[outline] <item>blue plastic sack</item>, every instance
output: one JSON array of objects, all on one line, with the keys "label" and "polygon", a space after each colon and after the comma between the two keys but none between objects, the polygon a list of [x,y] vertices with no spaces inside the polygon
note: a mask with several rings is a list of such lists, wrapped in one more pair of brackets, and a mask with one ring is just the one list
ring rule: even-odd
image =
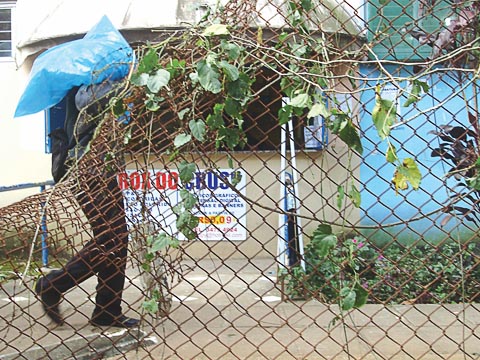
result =
[{"label": "blue plastic sack", "polygon": [[49,108],[59,103],[72,87],[84,85],[97,84],[107,79],[116,80],[123,78],[127,75],[134,60],[133,50],[127,42],[105,15],[82,39],[72,41],[54,47],[41,54],[34,62],[28,83],[19,101],[14,116],[18,117],[35,113]]}]

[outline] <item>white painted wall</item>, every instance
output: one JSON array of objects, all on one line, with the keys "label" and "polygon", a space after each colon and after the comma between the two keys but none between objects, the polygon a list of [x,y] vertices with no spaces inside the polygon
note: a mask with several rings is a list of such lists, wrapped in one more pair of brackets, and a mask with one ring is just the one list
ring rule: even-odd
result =
[{"label": "white painted wall", "polygon": [[[0,96],[1,100],[0,113],[0,186],[8,186],[23,183],[50,181],[50,155],[44,154],[44,113],[14,119],[13,116],[17,103],[27,79],[26,75],[17,70],[14,60],[1,60],[0,65]],[[0,206],[19,200],[29,194],[38,192],[38,187],[30,190],[20,190],[4,192],[0,192]]]}]

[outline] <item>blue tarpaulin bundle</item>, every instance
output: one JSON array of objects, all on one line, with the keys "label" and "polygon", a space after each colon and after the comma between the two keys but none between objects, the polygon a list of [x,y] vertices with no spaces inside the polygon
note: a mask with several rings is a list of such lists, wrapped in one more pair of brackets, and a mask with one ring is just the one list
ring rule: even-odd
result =
[{"label": "blue tarpaulin bundle", "polygon": [[105,15],[83,38],[56,46],[42,53],[34,62],[28,83],[20,99],[15,112],[15,117],[33,114],[58,104],[73,87],[83,85],[98,84],[107,79],[116,80],[123,78],[127,75],[134,60],[133,50],[127,42]]}]

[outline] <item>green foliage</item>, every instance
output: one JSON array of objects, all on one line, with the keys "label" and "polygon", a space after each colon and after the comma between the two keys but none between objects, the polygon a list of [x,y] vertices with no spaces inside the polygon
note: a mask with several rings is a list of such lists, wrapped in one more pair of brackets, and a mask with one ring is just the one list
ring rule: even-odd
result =
[{"label": "green foliage", "polygon": [[204,121],[202,119],[194,120],[192,119],[189,123],[189,128],[193,136],[198,140],[202,142],[205,140],[206,129],[206,125]]},{"label": "green foliage", "polygon": [[[396,192],[408,189],[409,183],[415,191],[420,185],[422,176],[414,159],[410,158],[406,158],[402,161],[398,158],[395,147],[389,142],[386,154],[386,161],[393,163],[398,163],[396,167],[392,181]],[[390,135],[391,127],[396,121],[397,116],[395,103],[393,101],[381,98],[380,92],[381,86],[377,85],[376,89],[375,104],[372,114],[372,119],[381,140],[387,139]],[[422,90],[428,91],[428,85],[418,80],[412,80],[412,92],[408,101],[408,105],[419,100],[419,95]]]},{"label": "green foliage", "polygon": [[420,96],[422,92],[426,94],[429,90],[429,85],[425,82],[418,80],[415,79],[411,81],[411,91],[406,101],[403,106],[407,107],[414,103],[418,102],[421,98]]},{"label": "green foliage", "polygon": [[417,190],[420,185],[422,176],[415,161],[410,158],[405,158],[402,164],[398,165],[395,172],[394,177],[392,181],[395,187],[396,191],[400,190],[404,190],[408,188],[408,182],[412,185],[413,189]]},{"label": "green foliage", "polygon": [[386,154],[386,160],[391,163],[393,163],[398,160],[398,156],[397,155],[395,146],[394,146],[390,143],[389,142],[388,147]]},{"label": "green foliage", "polygon": [[156,236],[152,236],[147,237],[147,253],[149,254],[153,254],[157,252],[168,248],[169,247],[177,248],[179,244],[178,240],[164,233],[162,233]]},{"label": "green foliage", "polygon": [[145,300],[142,304],[143,309],[148,313],[153,314],[151,315],[157,314],[161,310],[159,305],[160,303],[164,303],[167,301],[163,293],[157,288],[156,288],[152,290],[151,295],[149,300]]},{"label": "green foliage", "polygon": [[[357,274],[358,267],[354,258],[354,246],[340,247],[341,251],[339,249],[339,241],[337,236],[333,234],[331,226],[324,224],[320,224],[314,232],[310,243],[306,246],[305,255],[306,270],[305,273],[301,267],[295,267],[288,277],[289,289],[295,291],[294,296],[299,292],[303,293],[316,294],[321,298],[334,299],[341,307],[345,311],[363,306],[366,303],[368,295],[365,290],[360,284]],[[350,276],[344,276],[342,272],[345,265],[351,270]],[[322,284],[317,283],[320,276],[322,279]],[[316,285],[321,285],[317,289]]]},{"label": "green foliage", "polygon": [[351,119],[347,118],[340,123],[339,128],[338,134],[341,140],[342,140],[353,150],[361,154],[363,153],[363,149],[359,135]]},{"label": "green foliage", "polygon": [[372,119],[375,126],[377,130],[379,137],[383,140],[387,138],[390,134],[391,126],[395,123],[397,115],[395,105],[391,100],[382,99],[379,93],[379,88],[377,88],[377,92],[375,105],[372,111]]},{"label": "green foliage", "polygon": [[414,303],[446,303],[477,302],[480,289],[480,260],[476,255],[480,249],[480,245],[475,243],[460,245],[451,241],[440,245],[423,244],[406,247],[396,243],[389,245],[383,250],[370,245],[367,239],[359,236],[341,241],[332,241],[330,230],[325,229],[316,233],[305,249],[306,272],[300,268],[296,269],[288,276],[289,284],[288,290],[293,297],[300,294],[315,297],[327,303],[338,303],[344,311],[360,307],[367,302],[389,304]]},{"label": "green foliage", "polygon": [[227,25],[221,24],[211,24],[210,26],[206,27],[202,34],[205,36],[215,36],[228,35],[229,31]]},{"label": "green foliage", "polygon": [[209,63],[205,60],[200,60],[197,64],[197,72],[193,75],[195,79],[197,79],[202,87],[207,91],[211,92],[215,94],[222,92],[222,84],[220,81],[220,72],[217,66],[213,63]]},{"label": "green foliage", "polygon": [[151,76],[149,76],[146,82],[146,85],[150,92],[155,94],[159,92],[163,87],[167,86],[168,83],[170,79],[170,72],[164,69],[159,69]]},{"label": "green foliage", "polygon": [[363,153],[363,149],[360,138],[356,128],[353,124],[353,122],[349,115],[342,111],[338,109],[332,109],[331,113],[332,117],[329,123],[329,127],[333,134],[338,135],[340,139],[344,141],[352,150],[357,151],[360,155]]}]

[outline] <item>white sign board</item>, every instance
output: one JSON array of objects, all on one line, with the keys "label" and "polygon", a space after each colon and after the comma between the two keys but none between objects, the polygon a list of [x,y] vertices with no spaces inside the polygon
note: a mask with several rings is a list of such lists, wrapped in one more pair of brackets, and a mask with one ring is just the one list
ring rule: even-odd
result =
[{"label": "white sign board", "polygon": [[[199,225],[195,230],[200,240],[246,240],[246,202],[238,193],[245,197],[246,191],[246,179],[244,170],[220,169],[216,171],[206,170],[198,170],[192,182],[182,185],[177,170],[151,170],[147,172],[131,170],[118,174],[118,182],[124,194],[125,211],[128,225],[131,226],[143,222],[150,222],[168,234],[177,237],[181,240],[185,240],[182,234],[177,234],[176,221],[177,215],[173,213],[173,207],[180,202],[180,189],[184,188],[190,191],[198,197],[198,208],[193,214],[199,218]],[[242,178],[233,190],[229,185],[238,172]],[[222,179],[228,179],[227,183]]]}]

